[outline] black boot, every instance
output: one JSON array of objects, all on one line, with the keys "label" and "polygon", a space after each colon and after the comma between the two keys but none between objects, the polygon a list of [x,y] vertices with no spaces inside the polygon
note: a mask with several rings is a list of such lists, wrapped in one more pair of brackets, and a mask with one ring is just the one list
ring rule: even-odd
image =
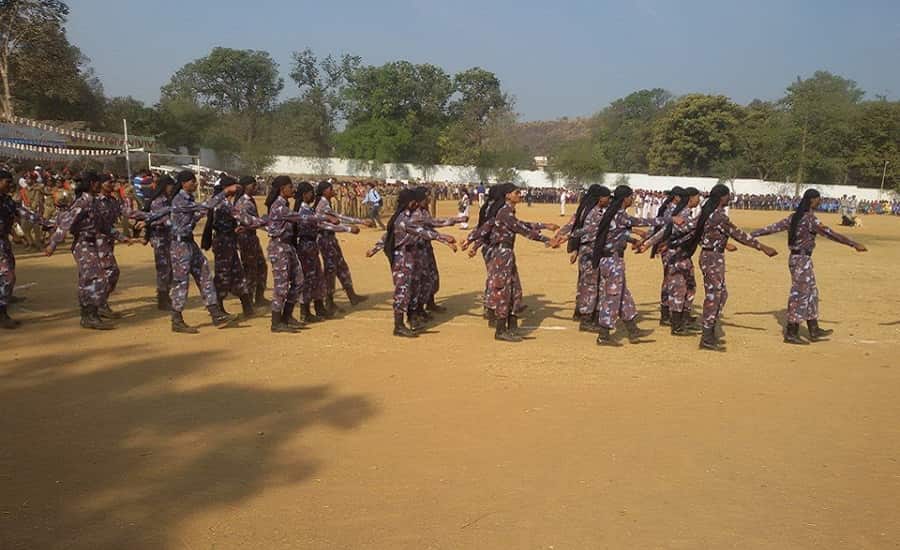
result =
[{"label": "black boot", "polygon": [[436,304],[434,297],[431,297],[427,305],[428,311],[435,313],[443,313],[447,311],[447,308]]},{"label": "black boot", "polygon": [[284,324],[293,329],[300,329],[304,328],[304,324],[299,321],[293,317],[293,312],[295,307],[295,303],[289,302],[285,304],[282,314],[282,320]]},{"label": "black boot", "polygon": [[283,318],[283,313],[279,312],[273,311],[271,315],[271,324],[270,331],[274,333],[296,333],[296,330],[290,327],[284,323]]},{"label": "black boot", "polygon": [[221,312],[226,315],[231,315],[224,307],[224,298],[220,298],[218,301],[218,307]]},{"label": "black boot", "polygon": [[304,323],[316,323],[321,321],[322,319],[312,313],[311,308],[309,303],[300,303],[300,309],[301,313],[300,316],[300,320]]},{"label": "black boot", "polygon": [[799,323],[787,323],[784,334],[784,343],[796,345],[808,345],[808,342],[799,337]]},{"label": "black boot", "polygon": [[367,300],[368,296],[356,294],[352,286],[345,289],[349,300],[351,305],[355,306]]},{"label": "black boot", "polygon": [[834,331],[830,329],[822,329],[818,324],[818,320],[808,320],[807,323],[808,328],[811,342],[816,342],[828,337],[828,336],[832,335]]},{"label": "black boot", "polygon": [[197,328],[187,325],[183,318],[182,312],[173,311],[171,314],[171,327],[172,331],[177,333],[196,334],[200,332]]},{"label": "black boot", "polygon": [[597,321],[597,314],[586,314],[581,316],[581,320],[579,324],[579,331],[584,332],[598,333],[600,328],[599,324]]},{"label": "black boot", "polygon": [[512,335],[508,329],[508,324],[509,318],[497,318],[495,322],[495,340],[510,342],[520,342],[522,338]]},{"label": "black boot", "polygon": [[669,326],[671,323],[671,315],[670,310],[668,306],[661,306],[660,311],[661,316],[659,321],[660,326]]},{"label": "black boot", "polygon": [[327,319],[332,318],[332,316],[326,307],[324,302],[321,300],[315,300],[314,303],[315,313],[319,320],[323,320]]},{"label": "black boot", "polygon": [[576,321],[580,321],[582,318],[582,316],[579,311],[577,307],[574,311],[572,316],[572,320]]},{"label": "black boot", "polygon": [[243,318],[246,319],[252,318],[254,315],[254,303],[249,293],[244,295],[240,296],[240,301],[242,306],[242,310]]},{"label": "black boot", "polygon": [[699,345],[701,349],[704,349],[716,351],[722,351],[715,333],[715,327],[709,328],[704,327]]},{"label": "black boot", "polygon": [[612,337],[609,328],[601,326],[598,326],[598,334],[596,342],[598,345],[611,346],[619,346],[620,344],[615,341]]},{"label": "black boot", "polygon": [[157,306],[158,310],[163,311],[168,311],[171,309],[171,305],[168,292],[157,291]]},{"label": "black boot", "polygon": [[115,326],[100,318],[97,306],[86,306],[82,308],[81,326],[84,328],[98,330],[112,330]]},{"label": "black boot", "polygon": [[407,311],[407,316],[409,327],[414,331],[421,331],[426,328],[427,320],[416,310],[412,309]]},{"label": "black boot", "polygon": [[7,306],[0,306],[0,328],[7,329],[14,329],[19,327],[21,323],[10,318],[7,311]]},{"label": "black boot", "polygon": [[107,303],[105,303],[98,307],[98,314],[101,318],[106,319],[118,319],[122,318],[122,313],[112,311]]},{"label": "black boot", "polygon": [[255,307],[267,307],[271,306],[271,302],[264,297],[265,286],[263,284],[256,288],[254,303]]},{"label": "black boot", "polygon": [[518,333],[518,320],[517,316],[513,314],[508,317],[507,322],[507,333],[517,341],[522,341],[523,337]]},{"label": "black boot", "polygon": [[698,329],[696,326],[688,324],[688,311],[676,312],[672,311],[671,314],[671,334],[678,336],[691,336],[697,333]]},{"label": "black boot", "polygon": [[640,329],[634,319],[624,322],[627,330],[629,342],[633,344],[641,343],[641,338],[652,334],[652,330]]},{"label": "black boot", "polygon": [[399,337],[414,338],[419,335],[413,330],[407,327],[404,323],[404,317],[403,313],[394,313],[394,326],[393,335]]},{"label": "black boot", "polygon": [[328,311],[332,318],[336,313],[341,313],[343,310],[337,306],[334,300],[334,296],[335,295],[331,294],[326,296],[325,300],[325,304]]},{"label": "black boot", "polygon": [[492,328],[496,327],[497,319],[494,310],[490,309],[486,309],[484,314],[484,318],[488,320],[488,326]]},{"label": "black boot", "polygon": [[219,305],[214,305],[207,308],[211,317],[213,325],[219,328],[224,328],[234,326],[236,326],[237,316],[229,314]]}]

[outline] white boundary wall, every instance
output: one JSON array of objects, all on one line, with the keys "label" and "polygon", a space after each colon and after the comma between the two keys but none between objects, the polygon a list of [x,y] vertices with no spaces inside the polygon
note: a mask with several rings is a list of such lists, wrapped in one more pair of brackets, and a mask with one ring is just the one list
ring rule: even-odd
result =
[{"label": "white boundary wall", "polygon": [[[411,180],[454,183],[477,183],[480,179],[476,168],[468,166],[436,165],[426,167],[410,164],[377,164],[373,162],[348,159],[287,156],[276,156],[269,172],[277,174],[335,176],[368,178],[390,180]],[[666,190],[676,185],[683,187],[694,187],[702,191],[708,191],[719,181],[715,178],[694,177],[656,176],[644,174],[625,174],[632,188],[650,190]],[[736,194],[781,194],[792,195],[796,189],[793,183],[776,182],[751,179],[738,179],[728,183]],[[817,187],[824,196],[835,197],[855,195],[859,199],[869,200],[896,198],[895,194],[886,191],[883,198],[878,189],[861,188],[844,185],[828,185]],[[548,172],[533,170],[522,170],[517,172],[519,182],[530,187],[560,187],[566,184],[565,180],[553,180]],[[621,174],[608,173],[603,183],[611,187],[619,180]],[[801,185],[801,191],[809,186]]]}]

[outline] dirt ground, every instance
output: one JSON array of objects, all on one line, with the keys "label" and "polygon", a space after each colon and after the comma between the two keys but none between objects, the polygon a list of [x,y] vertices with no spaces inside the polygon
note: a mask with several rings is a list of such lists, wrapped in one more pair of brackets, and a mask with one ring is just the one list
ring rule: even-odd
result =
[{"label": "dirt ground", "polygon": [[[390,278],[385,257],[364,258],[378,231],[340,237],[358,288],[372,299],[347,314],[296,335],[272,335],[263,316],[234,329],[212,329],[192,285],[186,319],[201,326],[201,335],[172,335],[166,314],[155,311],[153,252],[138,245],[117,250],[123,273],[112,307],[129,313],[114,332],[88,332],[77,327],[74,261],[64,248],[52,259],[19,251],[18,294],[28,299],[10,312],[27,323],[20,331],[0,333],[0,549],[459,548],[897,548],[900,544],[900,360],[900,308],[896,275],[900,267],[900,219],[865,217],[864,227],[846,231],[871,248],[866,255],[820,238],[815,258],[822,299],[822,325],[837,330],[831,341],[801,348],[782,345],[780,333],[789,285],[785,233],[765,239],[783,253],[772,260],[746,247],[728,255],[730,297],[724,320],[728,353],[700,352],[695,338],[675,339],[656,325],[660,265],[644,256],[627,256],[628,280],[654,343],[602,350],[570,320],[576,273],[564,254],[522,239],[517,248],[528,310],[522,320],[534,338],[518,345],[497,343],[479,315],[484,263],[438,247],[442,284],[439,298],[449,309],[429,334],[411,341],[391,337]],[[748,230],[773,222],[784,213],[733,212],[734,221]],[[557,205],[520,206],[521,219],[560,222]],[[440,213],[450,215],[453,204],[442,203]]]}]

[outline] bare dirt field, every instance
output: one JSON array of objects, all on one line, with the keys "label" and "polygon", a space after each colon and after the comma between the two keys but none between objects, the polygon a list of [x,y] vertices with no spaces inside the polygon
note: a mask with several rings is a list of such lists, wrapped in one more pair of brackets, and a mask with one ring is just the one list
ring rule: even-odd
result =
[{"label": "bare dirt field", "polygon": [[[437,247],[442,283],[439,300],[449,308],[430,333],[412,341],[391,337],[391,281],[385,257],[362,255],[380,234],[374,230],[340,237],[359,291],[372,295],[368,302],[343,316],[295,335],[272,335],[265,315],[225,331],[213,329],[192,285],[186,320],[201,327],[200,335],[173,335],[166,314],[155,310],[153,252],[139,245],[117,249],[123,275],[111,305],[129,313],[114,332],[83,331],[77,324],[74,262],[64,247],[52,258],[19,251],[17,294],[28,298],[10,312],[27,323],[18,331],[0,333],[0,549],[21,549],[568,548],[897,548],[900,544],[900,334],[900,218],[864,217],[864,227],[846,231],[871,249],[865,255],[821,238],[815,257],[824,326],[837,331],[831,341],[804,347],[783,346],[780,335],[789,286],[785,233],[765,238],[782,253],[772,260],[746,247],[728,255],[730,297],[724,320],[728,352],[700,352],[695,338],[674,338],[656,325],[660,265],[646,256],[627,255],[628,280],[654,343],[601,349],[570,320],[576,272],[565,254],[522,239],[517,248],[528,310],[522,317],[533,338],[517,345],[497,343],[479,314],[484,262]],[[785,213],[732,212],[738,225],[749,230],[773,222]],[[557,205],[522,206],[521,219],[560,222]],[[443,202],[439,214],[450,215],[453,204]]]}]

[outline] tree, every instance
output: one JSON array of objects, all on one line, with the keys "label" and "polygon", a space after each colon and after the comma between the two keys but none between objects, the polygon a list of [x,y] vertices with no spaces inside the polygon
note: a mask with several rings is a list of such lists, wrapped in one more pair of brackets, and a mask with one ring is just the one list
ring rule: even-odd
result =
[{"label": "tree", "polygon": [[[857,184],[874,187],[880,186],[882,177],[885,176],[885,188],[893,188],[900,182],[894,178],[900,165],[900,101],[890,102],[883,100],[862,102],[853,117],[847,166],[850,177]],[[885,171],[885,162],[889,163]]]},{"label": "tree", "polygon": [[343,154],[362,159],[395,162],[410,162],[426,165],[436,164],[441,159],[438,138],[448,121],[447,106],[453,89],[450,77],[440,68],[429,64],[415,65],[406,61],[396,61],[378,67],[370,66],[359,67],[347,75],[347,86],[342,90],[343,106],[347,127],[337,139],[338,150]]},{"label": "tree", "polygon": [[6,120],[14,114],[13,91],[13,82],[10,72],[10,63],[21,50],[30,46],[43,37],[49,27],[61,29],[69,13],[68,5],[60,0],[0,0],[0,79],[3,89],[0,98],[0,111]]},{"label": "tree", "polygon": [[776,104],[755,100],[745,109],[742,123],[737,132],[738,154],[742,161],[741,166],[758,179],[765,180],[773,175],[784,176],[789,165],[785,157],[790,135],[788,114]]},{"label": "tree", "polygon": [[645,172],[649,169],[648,156],[652,137],[653,125],[673,99],[672,94],[664,89],[657,88],[650,90],[641,90],[617,100],[594,117],[595,130],[594,135],[596,140],[603,144],[604,155],[609,161],[609,165],[612,170],[624,173]]},{"label": "tree", "polygon": [[103,116],[98,129],[110,132],[122,133],[123,129],[123,120],[127,120],[129,133],[134,135],[153,136],[159,131],[159,117],[157,111],[138,100],[129,96],[126,97],[116,97],[106,100],[103,110]]},{"label": "tree", "polygon": [[333,133],[342,116],[343,91],[347,84],[347,76],[361,65],[361,57],[345,54],[338,58],[329,55],[320,61],[310,49],[292,53],[293,64],[290,76],[301,90],[300,97],[285,103],[278,110],[280,115],[286,115],[282,122],[291,127],[284,129],[299,142],[304,153],[325,156],[330,154],[333,144]]},{"label": "tree", "polygon": [[603,155],[603,149],[601,145],[589,138],[583,138],[563,144],[550,158],[549,168],[554,177],[560,177],[582,183],[603,182],[607,162]]},{"label": "tree", "polygon": [[262,118],[272,109],[284,83],[282,78],[278,76],[278,67],[268,52],[252,50],[238,50],[216,46],[208,56],[189,63],[178,70],[167,85],[162,88],[162,97],[167,99],[180,98],[190,98],[200,105],[209,107],[218,113],[230,115],[242,121],[243,140],[249,144],[257,137],[257,130]]},{"label": "tree", "polygon": [[[177,97],[173,98],[162,98],[156,109],[159,141],[170,147],[184,147],[195,153],[201,144],[210,144],[205,138],[217,118],[217,114],[212,108],[199,104],[191,98]],[[214,148],[219,151],[223,151],[222,144]]]},{"label": "tree", "polygon": [[485,145],[497,125],[505,123],[512,114],[512,100],[502,92],[501,83],[494,73],[476,67],[457,74],[453,80],[453,94],[457,97],[448,104],[448,116],[451,121],[439,137],[442,162],[450,164],[474,165],[488,170],[496,167],[484,162],[494,158],[499,151],[493,151]]},{"label": "tree", "polygon": [[805,80],[798,78],[787,90],[787,95],[782,101],[791,117],[796,146],[790,149],[789,153],[797,167],[797,181],[801,183],[837,183],[847,178],[846,158],[848,153],[846,147],[850,141],[851,125],[854,108],[864,96],[864,92],[858,88],[855,82],[832,74],[826,71],[817,71],[812,77]]},{"label": "tree", "polygon": [[649,172],[656,174],[704,176],[711,174],[713,164],[727,160],[735,155],[737,140],[736,134],[742,114],[740,108],[725,96],[717,95],[690,94],[679,99],[654,126],[652,144],[649,154]]}]

